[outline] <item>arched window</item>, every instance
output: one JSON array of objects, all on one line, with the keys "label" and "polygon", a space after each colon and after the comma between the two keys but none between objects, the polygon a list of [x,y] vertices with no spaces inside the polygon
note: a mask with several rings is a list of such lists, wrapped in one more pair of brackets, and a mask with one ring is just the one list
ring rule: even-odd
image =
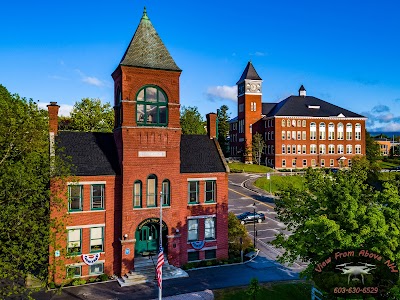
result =
[{"label": "arched window", "polygon": [[322,154],[326,154],[326,146],[324,144],[320,144],[322,145],[319,145],[319,153]]},{"label": "arched window", "polygon": [[163,207],[164,206],[170,206],[170,181],[167,179],[162,182],[162,199],[161,199]]},{"label": "arched window", "polygon": [[342,123],[338,123],[337,128],[337,139],[339,140],[343,140],[344,138],[344,130],[343,125]]},{"label": "arched window", "polygon": [[319,125],[319,139],[321,140],[325,140],[326,138],[325,123],[321,122]]},{"label": "arched window", "polygon": [[306,127],[306,120],[303,120],[302,123],[302,127]]},{"label": "arched window", "polygon": [[167,109],[168,102],[165,94],[159,87],[153,86],[146,86],[141,89],[138,93],[136,97],[136,113],[137,111],[136,120],[138,125],[153,126],[167,126],[168,120],[167,121],[168,116]]},{"label": "arched window", "polygon": [[340,154],[343,154],[344,152],[344,146],[343,145],[339,145],[337,146],[338,152],[336,153]]},{"label": "arched window", "polygon": [[157,190],[157,177],[153,174],[147,178],[147,207],[153,207],[157,206],[156,200]]},{"label": "arched window", "polygon": [[315,122],[311,122],[310,125],[310,140],[316,140],[316,124]]},{"label": "arched window", "polygon": [[134,182],[133,191],[133,206],[134,208],[138,208],[142,207],[142,182],[139,180],[138,180]]},{"label": "arched window", "polygon": [[328,139],[330,140],[334,140],[335,138],[335,127],[333,123],[329,123],[328,128]]},{"label": "arched window", "polygon": [[351,123],[347,123],[346,126],[346,140],[351,140],[352,138],[352,125]]},{"label": "arched window", "polygon": [[361,124],[357,123],[355,126],[355,139],[357,140],[361,140]]},{"label": "arched window", "polygon": [[286,126],[286,122],[284,118],[282,121],[282,127],[285,127]]},{"label": "arched window", "polygon": [[285,154],[286,152],[286,148],[284,144],[282,146],[282,154]]},{"label": "arched window", "polygon": [[331,143],[328,147],[328,153],[330,154],[334,154],[335,150],[335,146],[332,144]]}]

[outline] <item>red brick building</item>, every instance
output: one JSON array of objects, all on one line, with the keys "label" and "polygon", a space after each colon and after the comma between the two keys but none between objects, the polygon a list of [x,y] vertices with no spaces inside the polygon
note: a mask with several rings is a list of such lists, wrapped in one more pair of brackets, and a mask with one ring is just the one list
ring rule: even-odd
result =
[{"label": "red brick building", "polygon": [[[178,267],[190,261],[227,258],[228,252],[227,216],[228,212],[228,169],[216,138],[216,114],[208,114],[209,135],[182,135],[180,125],[179,79],[181,72],[155,30],[145,11],[138,27],[120,63],[113,73],[115,96],[115,127],[113,133],[73,132],[57,131],[57,103],[49,104],[50,136],[54,136],[58,147],[63,149],[63,155],[71,157],[78,182],[70,182],[67,187],[69,220],[63,246],[70,256],[63,265],[77,277],[88,277],[103,273],[121,276],[135,269],[136,260],[145,255],[156,255],[161,235],[165,254],[170,264]],[[96,259],[100,255],[96,263],[91,265],[84,262],[83,258]],[[58,268],[59,279],[66,276],[66,269]],[[162,232],[160,232],[160,204],[163,212]],[[52,212],[54,217],[67,212]]]},{"label": "red brick building", "polygon": [[263,160],[266,165],[278,169],[314,167],[343,167],[351,165],[351,158],[357,155],[365,155],[365,117],[312,96],[307,96],[304,86],[300,87],[298,95],[289,97],[278,103],[262,103],[262,80],[251,62],[249,62],[237,84],[238,88],[238,116],[230,121],[230,146],[231,156],[247,161],[251,161],[251,148],[253,137],[256,133],[261,134],[266,144],[263,155]]}]

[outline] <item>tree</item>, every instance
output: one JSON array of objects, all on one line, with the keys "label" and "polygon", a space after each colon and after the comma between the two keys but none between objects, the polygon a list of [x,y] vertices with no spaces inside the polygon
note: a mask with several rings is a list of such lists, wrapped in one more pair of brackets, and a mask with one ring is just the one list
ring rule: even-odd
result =
[{"label": "tree", "polygon": [[229,142],[228,138],[229,134],[229,123],[228,106],[224,105],[222,105],[219,110],[218,117],[217,115],[218,121],[218,141],[221,147],[223,153],[227,158],[229,155]]},{"label": "tree", "polygon": [[264,148],[265,148],[265,142],[261,134],[257,132],[253,137],[252,142],[252,154],[254,162],[259,165],[261,164],[261,160]]},{"label": "tree", "polygon": [[397,186],[390,182],[385,182],[380,192],[367,183],[370,162],[364,158],[354,158],[351,169],[327,174],[321,169],[307,169],[304,187],[300,188],[289,187],[282,190],[276,202],[276,211],[279,219],[285,224],[292,235],[278,234],[272,244],[278,247],[283,247],[286,251],[280,258],[281,262],[293,262],[298,259],[311,262],[302,275],[310,277],[313,269],[320,258],[331,253],[336,249],[362,248],[379,253],[397,264],[400,260],[400,230],[398,230],[400,222],[400,198]]},{"label": "tree", "polygon": [[182,134],[199,134],[203,135],[206,134],[206,130],[204,126],[204,121],[201,115],[198,111],[198,107],[187,107],[183,106],[181,109],[180,116],[180,122],[182,130]]},{"label": "tree", "polygon": [[31,291],[25,288],[25,279],[32,275],[46,284],[48,276],[49,246],[51,242],[50,230],[57,228],[59,224],[57,220],[53,222],[49,219],[50,213],[50,198],[49,187],[51,172],[56,172],[60,175],[58,162],[53,159],[53,168],[50,168],[49,139],[47,116],[46,112],[42,110],[31,100],[27,100],[17,95],[11,95],[4,86],[0,85],[0,224],[0,299],[18,295],[24,298],[29,297]]},{"label": "tree", "polygon": [[246,293],[254,300],[255,300],[257,296],[261,289],[259,282],[257,278],[252,278],[250,282],[250,284],[248,288]]},{"label": "tree", "polygon": [[380,155],[380,147],[378,143],[372,138],[368,131],[365,131],[366,151],[366,156],[368,160],[372,163],[376,162],[379,159]]},{"label": "tree", "polygon": [[251,246],[252,242],[247,233],[245,226],[241,224],[239,220],[234,213],[230,212],[228,214],[228,232],[229,248],[229,252],[230,256],[237,257],[240,253],[241,250],[245,250]]},{"label": "tree", "polygon": [[111,132],[113,128],[114,120],[114,111],[109,103],[102,104],[100,99],[84,98],[80,101],[75,103],[73,109],[71,113],[71,122],[70,126],[72,130],[97,132],[95,131],[104,132]]}]

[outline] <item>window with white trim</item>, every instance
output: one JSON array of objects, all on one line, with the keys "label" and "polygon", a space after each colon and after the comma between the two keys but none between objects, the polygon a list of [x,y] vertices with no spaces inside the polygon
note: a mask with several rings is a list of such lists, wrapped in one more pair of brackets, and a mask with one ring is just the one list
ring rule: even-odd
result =
[{"label": "window with white trim", "polygon": [[342,123],[338,123],[337,128],[337,139],[339,140],[343,140],[344,138],[344,128]]},{"label": "window with white trim", "polygon": [[105,185],[103,184],[94,184],[92,185],[91,186],[91,210],[104,210],[105,206],[104,205],[105,189]]},{"label": "window with white trim", "polygon": [[67,239],[68,237],[67,248],[67,254],[72,255],[77,255],[81,254],[82,250],[81,246],[82,230],[83,229],[70,229],[69,231],[68,229]]},{"label": "window with white trim", "polygon": [[319,154],[326,154],[326,146],[324,144],[320,144],[322,145],[319,145]]},{"label": "window with white trim", "polygon": [[346,140],[352,140],[352,125],[351,123],[347,123],[346,126]]},{"label": "window with white trim", "polygon": [[334,154],[335,150],[335,146],[332,144],[331,143],[328,147],[328,153],[330,154]]},{"label": "window with white trim", "polygon": [[334,159],[330,159],[330,167],[333,167],[334,165]]},{"label": "window with white trim", "polygon": [[90,251],[91,253],[102,252],[104,247],[104,236],[103,227],[94,227],[90,228]]},{"label": "window with white trim", "polygon": [[346,154],[352,154],[352,145],[346,145]]},{"label": "window with white trim", "polygon": [[140,208],[142,205],[142,182],[139,180],[138,180],[134,182],[133,193],[133,204],[134,208]]},{"label": "window with white trim", "polygon": [[198,219],[188,219],[188,241],[197,241],[198,239]]},{"label": "window with white trim", "polygon": [[302,154],[306,154],[306,145],[302,145]]},{"label": "window with white trim", "polygon": [[361,140],[361,124],[357,123],[356,122],[355,129],[355,140]]},{"label": "window with white trim", "polygon": [[70,265],[72,266],[67,266],[67,278],[77,278],[82,276],[82,271],[81,266],[76,266]]},{"label": "window with white trim", "polygon": [[282,154],[285,154],[286,153],[285,149],[286,149],[285,145],[283,143],[282,148]]},{"label": "window with white trim", "polygon": [[205,202],[216,202],[216,197],[215,199],[216,193],[216,181],[214,180],[210,181],[206,181],[205,184]]},{"label": "window with white trim", "polygon": [[325,140],[326,138],[325,123],[321,122],[319,125],[319,139],[321,140]]},{"label": "window with white trim", "polygon": [[307,165],[307,159],[303,159],[303,167],[306,167]]},{"label": "window with white trim", "polygon": [[361,154],[361,145],[355,145],[355,154]]},{"label": "window with white trim", "polygon": [[82,211],[83,207],[83,186],[81,185],[77,185],[73,184],[68,186],[68,199],[69,211]]},{"label": "window with white trim", "polygon": [[188,202],[192,204],[195,203],[199,203],[199,182],[197,181],[189,181],[188,184]]},{"label": "window with white trim", "polygon": [[205,240],[215,240],[216,238],[215,231],[216,233],[215,226],[215,217],[209,217],[211,218],[206,218],[204,222],[205,222]]},{"label": "window with white trim", "polygon": [[321,167],[325,167],[325,159],[321,159]]},{"label": "window with white trim", "polygon": [[286,135],[284,134],[287,132],[283,131],[282,132],[282,140],[285,140]]},{"label": "window with white trim", "polygon": [[328,139],[330,140],[334,140],[335,138],[335,127],[333,123],[331,123],[333,122],[329,123],[328,128]]},{"label": "window with white trim", "polygon": [[310,125],[310,140],[316,140],[316,124],[315,122],[311,122]]},{"label": "window with white trim", "polygon": [[338,152],[336,153],[340,154],[344,154],[344,146],[343,145],[339,145],[337,146]]},{"label": "window with white trim", "polygon": [[316,154],[317,148],[315,144],[311,144],[310,147],[310,154]]},{"label": "window with white trim", "polygon": [[89,266],[89,275],[99,275],[104,273],[104,263],[96,263],[94,264]]},{"label": "window with white trim", "polygon": [[157,179],[156,175],[152,174],[147,179],[147,207],[153,207],[157,206],[156,197],[157,199]]}]

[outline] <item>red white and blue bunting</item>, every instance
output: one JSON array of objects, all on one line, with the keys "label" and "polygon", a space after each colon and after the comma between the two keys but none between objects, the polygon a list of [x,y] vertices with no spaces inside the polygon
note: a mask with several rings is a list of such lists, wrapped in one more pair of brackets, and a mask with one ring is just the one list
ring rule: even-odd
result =
[{"label": "red white and blue bunting", "polygon": [[100,253],[95,253],[97,254],[82,254],[82,259],[85,263],[86,264],[88,265],[92,265],[99,260],[100,257]]},{"label": "red white and blue bunting", "polygon": [[194,249],[199,250],[203,248],[205,244],[205,240],[201,240],[203,241],[197,241],[191,242],[191,245]]}]

